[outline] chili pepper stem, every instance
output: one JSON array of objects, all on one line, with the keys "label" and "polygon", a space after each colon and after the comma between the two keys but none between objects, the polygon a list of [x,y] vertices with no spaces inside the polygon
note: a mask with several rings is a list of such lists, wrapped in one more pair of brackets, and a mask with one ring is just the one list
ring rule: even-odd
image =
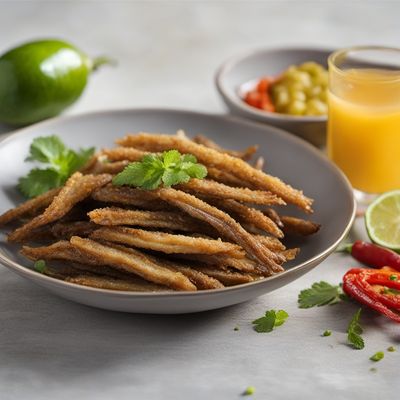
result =
[{"label": "chili pepper stem", "polygon": [[353,245],[352,243],[342,243],[344,244],[340,244],[336,249],[336,252],[345,252],[351,254]]}]

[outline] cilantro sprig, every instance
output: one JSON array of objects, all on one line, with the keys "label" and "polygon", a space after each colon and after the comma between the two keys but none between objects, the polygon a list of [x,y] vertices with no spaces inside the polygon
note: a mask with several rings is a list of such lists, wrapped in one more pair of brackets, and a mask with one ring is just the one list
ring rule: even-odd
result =
[{"label": "cilantro sprig", "polygon": [[355,314],[349,324],[347,332],[348,334],[347,338],[349,343],[350,344],[356,349],[363,349],[365,344],[363,339],[360,335],[364,332],[360,324],[360,318],[362,309],[360,308]]},{"label": "cilantro sprig", "polygon": [[49,190],[63,185],[69,177],[76,171],[85,165],[94,152],[94,148],[74,150],[67,148],[63,142],[56,135],[35,138],[30,147],[30,151],[26,161],[36,162],[44,164],[44,168],[33,168],[26,176],[19,179],[18,188],[25,197],[32,198],[44,193]]},{"label": "cilantro sprig", "polygon": [[128,165],[124,170],[114,177],[113,184],[118,186],[127,185],[137,187],[148,190],[152,190],[157,188],[162,184],[166,187],[188,182],[192,178],[203,179],[207,174],[207,170],[204,165],[197,163],[196,157],[190,154],[181,155],[179,151],[175,150],[170,150],[159,154],[149,154],[144,156],[140,162],[134,162]]},{"label": "cilantro sprig", "polygon": [[343,295],[342,289],[337,285],[332,285],[324,281],[320,281],[312,284],[311,288],[307,289],[301,291],[298,296],[298,300],[299,308],[310,308],[316,306],[321,306],[331,304],[336,304],[342,299]]},{"label": "cilantro sprig", "polygon": [[289,315],[286,311],[282,310],[274,311],[276,310],[270,310],[265,312],[264,316],[257,319],[252,322],[255,326],[254,325],[254,330],[259,333],[263,333],[270,332],[276,327],[281,326],[285,322]]}]

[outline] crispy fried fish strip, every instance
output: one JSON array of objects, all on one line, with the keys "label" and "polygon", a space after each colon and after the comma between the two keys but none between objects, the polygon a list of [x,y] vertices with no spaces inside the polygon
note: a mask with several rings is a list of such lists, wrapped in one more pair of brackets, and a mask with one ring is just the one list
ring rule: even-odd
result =
[{"label": "crispy fried fish strip", "polygon": [[218,151],[222,153],[228,154],[234,157],[240,158],[244,160],[249,160],[258,149],[258,146],[256,145],[251,146],[246,149],[241,151],[231,150],[225,149],[221,147],[216,143],[210,139],[203,135],[199,134],[192,139],[195,143],[200,144],[204,146]]},{"label": "crispy fried fish strip", "polygon": [[0,216],[0,226],[5,225],[17,219],[27,215],[31,215],[43,209],[49,205],[58,194],[62,188],[56,188],[34,198],[29,200],[14,208],[9,210]]},{"label": "crispy fried fish strip", "polygon": [[257,240],[269,249],[273,251],[282,251],[286,249],[285,245],[278,239],[274,237],[262,235],[258,235],[257,234],[253,235]]},{"label": "crispy fried fish strip", "polygon": [[279,216],[283,224],[283,231],[287,234],[306,236],[311,235],[317,232],[320,228],[320,224],[315,223],[311,221],[289,216]]},{"label": "crispy fried fish strip", "polygon": [[134,148],[128,147],[115,147],[117,148],[105,149],[101,150],[101,155],[106,157],[108,160],[113,162],[118,161],[122,161],[126,160],[130,162],[140,161],[145,155],[149,153]]},{"label": "crispy fried fish strip", "polygon": [[196,286],[185,276],[179,272],[175,272],[156,263],[144,254],[136,250],[121,246],[117,246],[109,244],[105,245],[94,241],[90,239],[84,239],[77,236],[73,236],[70,241],[73,246],[84,253],[100,260],[105,264],[121,270],[134,273],[149,281],[170,287],[177,290],[190,291],[196,290]]},{"label": "crispy fried fish strip", "polygon": [[87,197],[96,189],[106,184],[112,179],[111,175],[83,175],[76,171],[68,180],[65,185],[44,212],[13,232],[8,237],[9,242],[20,242],[29,235],[32,230],[55,221],[61,218],[69,212],[73,207],[73,206]]},{"label": "crispy fried fish strip", "polygon": [[293,248],[291,249],[283,250],[281,254],[285,257],[286,261],[290,261],[294,259],[298,254],[300,251],[300,249],[298,248]]},{"label": "crispy fried fish strip", "polygon": [[50,229],[52,234],[58,239],[67,239],[69,240],[71,236],[77,236],[86,237],[96,229],[99,227],[96,224],[90,221],[76,221],[74,222],[58,222],[53,225]]},{"label": "crispy fried fish strip", "polygon": [[108,173],[114,175],[122,171],[129,163],[130,162],[125,160],[114,162],[104,162],[99,160],[91,167],[90,172],[92,174],[99,174]]},{"label": "crispy fried fish strip", "polygon": [[241,246],[245,250],[249,257],[256,259],[262,265],[269,267],[271,273],[282,271],[282,267],[276,262],[283,260],[261,244],[248,233],[245,229],[226,213],[189,194],[170,188],[164,188],[154,191],[160,198],[180,208],[185,212],[195,218],[205,221],[215,228],[220,234]]},{"label": "crispy fried fish strip", "polygon": [[149,191],[127,187],[108,185],[93,192],[92,198],[98,201],[104,202],[108,202],[132,206],[154,210],[164,210],[168,208],[167,204],[162,202]]},{"label": "crispy fried fish strip", "polygon": [[117,270],[104,266],[100,266],[96,269],[91,265],[85,265],[74,263],[71,265],[53,266],[47,265],[43,273],[54,278],[64,280],[68,282],[103,289],[128,291],[149,292],[172,291],[167,287],[154,284],[147,281],[137,276],[130,274],[126,274]]},{"label": "crispy fried fish strip", "polygon": [[[242,272],[251,273],[262,273],[259,268],[256,262],[246,257],[240,259],[218,254],[210,255],[197,254],[195,255],[185,254],[187,255],[178,255],[177,257],[181,259],[189,260],[192,262],[205,264],[211,266],[225,270],[230,267]],[[269,270],[264,269],[269,276]]]},{"label": "crispy fried fish strip", "polygon": [[113,207],[111,208],[107,208],[95,209],[88,213],[89,219],[99,225],[111,226],[126,225],[139,226],[143,227],[165,229],[192,232],[202,232],[206,227],[196,219],[178,212],[170,211],[151,211],[129,210]]},{"label": "crispy fried fish strip", "polygon": [[247,203],[250,203],[262,205],[285,205],[285,202],[280,198],[270,192],[257,190],[251,190],[247,188],[226,186],[227,185],[210,180],[191,179],[189,182],[176,186],[177,189],[194,194],[202,194],[223,199],[231,199]]},{"label": "crispy fried fish strip", "polygon": [[71,283],[101,289],[121,291],[144,292],[161,292],[172,291],[167,287],[158,285],[150,283],[144,280],[141,282],[137,282],[133,281],[101,276],[97,275],[92,275],[84,274],[82,275],[72,276],[68,276],[64,278],[65,281]]},{"label": "crispy fried fish strip", "polygon": [[103,240],[146,249],[157,251],[168,254],[180,253],[185,254],[189,253],[194,254],[198,253],[203,254],[214,254],[223,253],[232,257],[240,258],[244,257],[244,253],[240,246],[219,240],[200,238],[161,232],[147,231],[139,229],[120,227],[103,227],[93,232],[90,236],[91,239],[98,240]]},{"label": "crispy fried fish strip", "polygon": [[283,233],[273,221],[259,210],[242,204],[234,200],[226,199],[228,200],[210,199],[210,203],[227,212],[230,214],[232,213],[241,223],[253,225],[253,226],[266,232],[276,237],[281,238],[285,235]]},{"label": "crispy fried fish strip", "polygon": [[258,170],[263,170],[264,164],[265,164],[265,160],[264,157],[260,156],[256,159],[256,160],[254,164],[254,168]]},{"label": "crispy fried fish strip", "polygon": [[209,267],[195,266],[194,268],[200,271],[209,276],[213,277],[224,284],[226,286],[231,286],[251,282],[255,280],[253,276],[249,274],[245,274],[238,272],[225,271],[217,268]]},{"label": "crispy fried fish strip", "polygon": [[213,166],[220,169],[229,171],[239,178],[250,183],[259,189],[268,190],[277,195],[287,202],[295,205],[307,212],[312,212],[312,199],[308,198],[300,191],[293,188],[276,177],[267,174],[254,168],[244,161],[240,159],[206,147],[183,138],[162,134],[155,134],[141,133],[136,135],[128,135],[121,139],[117,140],[118,144],[125,147],[133,147],[154,152],[172,149],[176,149],[182,153],[187,153],[192,154],[197,157],[198,161],[208,166]]},{"label": "crispy fried fish strip", "polygon": [[223,170],[210,166],[208,166],[207,169],[208,172],[206,177],[229,186],[238,187],[245,187],[252,188],[252,186],[248,184],[241,179],[232,174],[227,171]]},{"label": "crispy fried fish strip", "polygon": [[221,282],[214,278],[205,274],[202,272],[182,264],[168,260],[162,260],[158,258],[156,262],[159,262],[165,267],[170,269],[174,271],[180,272],[188,278],[198,289],[202,290],[223,288],[225,286]]},{"label": "crispy fried fish strip", "polygon": [[273,209],[272,208],[268,208],[264,210],[263,209],[263,213],[273,221],[278,227],[282,229],[283,228],[283,224],[278,213]]},{"label": "crispy fried fish strip", "polygon": [[27,246],[23,246],[20,252],[23,255],[27,258],[34,261],[41,259],[50,260],[62,260],[91,265],[98,266],[102,264],[98,259],[91,257],[86,254],[81,252],[72,246],[69,241],[62,240],[52,244],[48,246],[34,247]]}]

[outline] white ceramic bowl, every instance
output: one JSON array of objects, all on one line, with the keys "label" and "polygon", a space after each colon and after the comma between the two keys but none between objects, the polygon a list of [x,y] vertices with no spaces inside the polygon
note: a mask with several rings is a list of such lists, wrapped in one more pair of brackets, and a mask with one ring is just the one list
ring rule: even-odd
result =
[{"label": "white ceramic bowl", "polygon": [[307,61],[313,61],[327,67],[327,58],[335,50],[303,47],[301,48],[286,48],[266,49],[247,52],[231,58],[222,64],[216,73],[215,82],[218,91],[231,113],[243,117],[272,125],[289,131],[319,147],[325,146],[327,116],[295,116],[259,110],[246,104],[241,98],[240,93],[241,85],[264,76],[277,76],[291,65],[297,65]]}]

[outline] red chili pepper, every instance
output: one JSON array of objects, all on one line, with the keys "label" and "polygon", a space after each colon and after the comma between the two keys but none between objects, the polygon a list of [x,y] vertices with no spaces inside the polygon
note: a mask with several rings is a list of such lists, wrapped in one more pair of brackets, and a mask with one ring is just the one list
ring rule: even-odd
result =
[{"label": "red chili pepper", "polygon": [[[400,278],[400,274],[395,274],[392,272],[388,272],[384,274],[382,272],[378,272],[367,270],[358,274],[356,278],[357,282],[367,295],[369,295],[372,299],[377,300],[388,307],[393,308],[400,311],[400,296],[392,293],[388,293],[382,292],[382,285],[386,288],[392,288],[396,289],[399,287],[398,282],[390,280],[390,277],[395,275],[398,280]],[[379,287],[374,286],[372,285],[379,285]]]},{"label": "red chili pepper", "polygon": [[253,107],[271,112],[276,111],[269,93],[269,88],[274,79],[268,77],[260,79],[257,84],[253,89],[246,93],[244,97],[244,101],[248,104]]},{"label": "red chili pepper", "polygon": [[346,247],[346,250],[350,252],[353,257],[357,260],[363,263],[372,267],[379,268],[386,266],[392,267],[398,271],[400,271],[400,254],[393,251],[377,245],[370,243],[365,242],[358,240],[353,245]]},{"label": "red chili pepper", "polygon": [[361,303],[381,313],[396,322],[400,323],[400,315],[392,311],[389,307],[399,309],[400,299],[400,295],[392,295],[390,296],[382,294],[373,289],[369,281],[369,278],[374,277],[376,281],[384,283],[386,287],[393,287],[393,282],[397,282],[389,279],[390,276],[396,274],[396,276],[400,278],[400,274],[386,269],[380,270],[379,271],[355,268],[348,271],[343,278],[343,288],[344,292]]}]

